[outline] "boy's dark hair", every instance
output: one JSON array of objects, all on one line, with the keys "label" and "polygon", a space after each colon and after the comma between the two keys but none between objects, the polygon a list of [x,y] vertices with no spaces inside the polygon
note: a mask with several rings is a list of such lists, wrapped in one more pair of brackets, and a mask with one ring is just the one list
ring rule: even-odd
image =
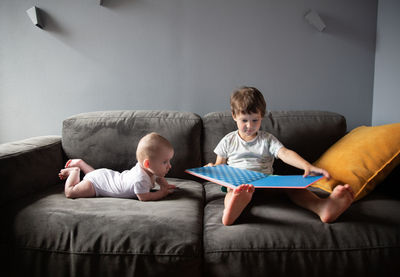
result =
[{"label": "boy's dark hair", "polygon": [[247,114],[260,112],[261,116],[264,117],[266,110],[266,103],[264,98],[261,92],[257,88],[253,87],[241,87],[233,92],[231,96],[230,102],[231,106],[231,111],[233,115],[243,114]]}]

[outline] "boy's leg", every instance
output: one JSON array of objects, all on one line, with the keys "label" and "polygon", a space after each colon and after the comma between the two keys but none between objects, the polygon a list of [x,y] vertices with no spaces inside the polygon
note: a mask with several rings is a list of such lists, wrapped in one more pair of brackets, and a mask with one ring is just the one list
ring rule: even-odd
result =
[{"label": "boy's leg", "polygon": [[250,201],[255,190],[254,186],[246,184],[243,184],[233,190],[229,189],[225,197],[224,202],[225,207],[223,212],[222,223],[225,225],[230,225],[234,223],[234,222],[240,215],[244,209]]},{"label": "boy's leg", "polygon": [[326,223],[335,221],[346,209],[350,206],[354,199],[354,194],[352,190],[348,184],[336,186],[328,198],[320,198],[312,192],[306,189],[290,189],[286,191],[290,199],[297,205],[314,212],[320,217],[321,221]]},{"label": "boy's leg", "polygon": [[85,174],[86,174],[94,170],[94,168],[92,167],[83,160],[81,159],[72,159],[68,160],[65,166],[65,168],[77,167]]},{"label": "boy's leg", "polygon": [[80,169],[77,167],[72,167],[70,168],[62,169],[59,175],[61,179],[67,178],[65,185],[65,194],[67,198],[74,198],[93,197],[97,195],[94,189],[93,185],[90,181],[86,180],[80,181]]}]

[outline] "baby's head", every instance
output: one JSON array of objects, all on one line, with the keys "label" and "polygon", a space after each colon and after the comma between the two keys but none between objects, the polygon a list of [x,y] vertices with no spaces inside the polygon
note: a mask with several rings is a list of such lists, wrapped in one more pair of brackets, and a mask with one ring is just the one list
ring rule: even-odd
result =
[{"label": "baby's head", "polygon": [[241,114],[245,114],[260,113],[261,117],[264,117],[266,110],[266,103],[262,94],[257,88],[253,87],[241,87],[233,92],[230,99],[231,109],[232,114],[234,117]]},{"label": "baby's head", "polygon": [[167,174],[171,167],[170,161],[174,154],[173,146],[171,144],[167,139],[156,133],[153,132],[146,135],[140,140],[137,148],[136,155],[138,161],[142,166],[146,170],[152,174],[157,175],[155,176],[163,177]]},{"label": "baby's head", "polygon": [[266,103],[263,96],[259,90],[253,87],[241,87],[241,88],[233,92],[231,96],[231,108],[232,116],[236,123],[238,128],[239,136],[246,141],[250,141],[256,137],[261,125],[262,118],[264,117],[266,110]]}]

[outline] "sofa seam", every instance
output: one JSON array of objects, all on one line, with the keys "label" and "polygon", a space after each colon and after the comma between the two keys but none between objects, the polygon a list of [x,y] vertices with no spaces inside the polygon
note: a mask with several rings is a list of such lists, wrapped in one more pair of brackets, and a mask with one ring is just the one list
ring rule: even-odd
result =
[{"label": "sofa seam", "polygon": [[343,252],[350,251],[371,250],[392,249],[400,248],[400,244],[395,246],[385,246],[363,247],[354,247],[348,248],[334,249],[322,248],[318,249],[308,248],[292,248],[284,249],[286,248],[268,249],[237,249],[221,250],[205,251],[206,254],[218,253],[239,252]]},{"label": "sofa seam", "polygon": [[[296,116],[292,115],[273,115],[273,118],[294,118],[292,119],[301,118],[336,118],[340,119],[344,118],[343,116],[335,115],[323,115],[323,116],[315,114],[316,115],[300,115]],[[222,116],[217,116],[201,117],[207,119],[209,118],[216,119],[218,119],[223,117],[227,118],[231,118],[233,116],[229,115],[220,115]],[[262,119],[267,118],[268,118],[268,116],[266,116]]]},{"label": "sofa seam", "polygon": [[122,117],[114,116],[110,117],[100,116],[96,117],[94,116],[92,117],[78,117],[65,119],[64,122],[70,121],[96,119],[145,119],[160,118],[170,120],[181,120],[190,121],[200,121],[201,119],[200,115],[198,118],[178,118],[180,117],[175,118],[171,118],[160,116],[142,116]]},{"label": "sofa seam", "polygon": [[197,255],[172,254],[164,253],[155,253],[133,252],[111,252],[89,251],[78,251],[58,250],[54,250],[42,248],[32,247],[18,247],[18,249],[23,250],[34,251],[38,251],[52,253],[66,254],[81,255],[123,255],[130,256],[134,255],[153,256],[161,256],[182,257],[201,257],[202,252]]}]

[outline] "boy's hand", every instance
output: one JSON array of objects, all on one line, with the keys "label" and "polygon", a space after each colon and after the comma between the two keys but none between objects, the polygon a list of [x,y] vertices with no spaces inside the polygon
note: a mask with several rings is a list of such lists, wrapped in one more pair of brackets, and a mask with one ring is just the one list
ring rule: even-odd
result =
[{"label": "boy's hand", "polygon": [[215,166],[222,164],[226,164],[227,163],[227,159],[219,156],[217,154],[217,158],[215,163],[209,163],[204,166],[204,167]]},{"label": "boy's hand", "polygon": [[309,175],[315,176],[316,175],[322,175],[328,179],[330,179],[330,177],[329,173],[325,170],[314,166],[305,160],[295,152],[292,150],[283,147],[279,150],[278,154],[278,158],[282,160],[284,162],[300,169],[304,170],[303,178]]},{"label": "boy's hand", "polygon": [[310,165],[304,169],[304,172],[303,177],[308,177],[306,176],[312,175],[310,176],[322,175],[328,179],[330,179],[330,174],[325,170],[321,168],[316,167],[312,165]]}]

